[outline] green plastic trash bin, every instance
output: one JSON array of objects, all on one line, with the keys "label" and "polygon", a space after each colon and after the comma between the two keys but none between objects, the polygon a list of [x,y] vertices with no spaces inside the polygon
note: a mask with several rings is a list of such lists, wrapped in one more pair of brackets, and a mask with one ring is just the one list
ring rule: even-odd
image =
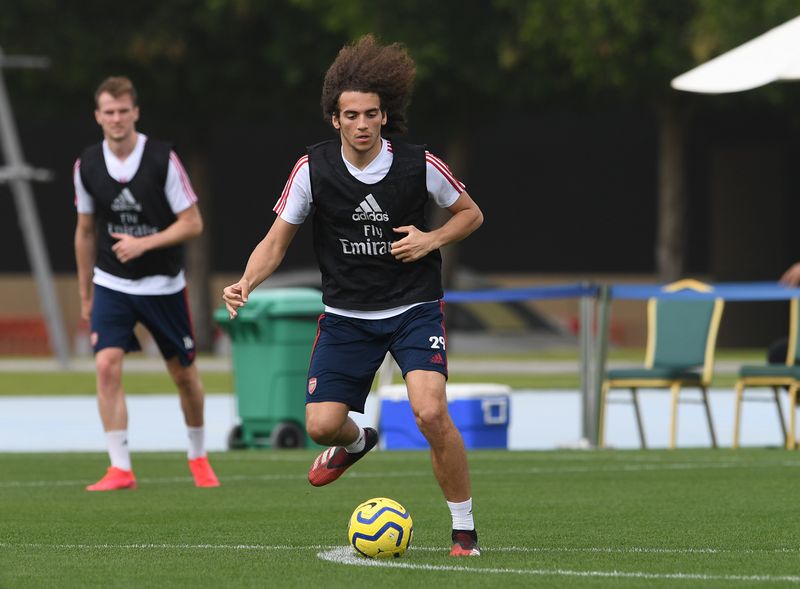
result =
[{"label": "green plastic trash bin", "polygon": [[255,289],[250,295],[247,304],[240,310],[237,318],[231,321],[225,307],[215,310],[214,319],[229,335],[231,340],[234,386],[240,423],[229,433],[228,448],[266,447],[279,448],[305,447],[308,441],[304,426],[306,381],[311,352],[317,332],[317,321],[324,308],[320,291],[310,288]]}]

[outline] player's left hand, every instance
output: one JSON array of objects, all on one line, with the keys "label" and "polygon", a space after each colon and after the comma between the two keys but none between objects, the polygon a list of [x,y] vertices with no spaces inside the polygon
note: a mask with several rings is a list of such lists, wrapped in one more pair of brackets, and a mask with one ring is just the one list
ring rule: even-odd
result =
[{"label": "player's left hand", "polygon": [[394,232],[408,234],[400,240],[392,242],[391,250],[391,254],[398,260],[405,263],[417,261],[422,258],[435,248],[430,234],[419,230],[414,225],[393,228]]},{"label": "player's left hand", "polygon": [[112,247],[112,250],[120,262],[125,263],[141,256],[146,252],[142,239],[123,233],[110,233],[111,237],[118,240]]}]

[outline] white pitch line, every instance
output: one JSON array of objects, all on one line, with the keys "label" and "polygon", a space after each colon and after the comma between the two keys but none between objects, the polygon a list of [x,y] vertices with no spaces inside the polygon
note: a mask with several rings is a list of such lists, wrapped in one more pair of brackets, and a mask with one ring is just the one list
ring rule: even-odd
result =
[{"label": "white pitch line", "polygon": [[29,548],[63,550],[190,550],[274,551],[289,550],[322,550],[334,548],[330,546],[318,545],[299,546],[283,545],[216,544],[168,544],[148,543],[140,544],[136,543],[130,544],[59,544],[25,543],[16,544],[6,543],[0,543],[0,548]]},{"label": "white pitch line", "polygon": [[584,571],[564,569],[537,569],[489,568],[468,566],[417,564],[408,561],[368,559],[358,555],[348,547],[341,547],[316,554],[320,559],[340,564],[358,566],[390,567],[417,570],[463,572],[474,574],[503,574],[576,577],[631,578],[653,580],[688,580],[742,582],[785,582],[800,583],[800,576],[790,575],[723,575],[692,573],[652,573],[636,571]]},{"label": "white pitch line", "polygon": [[[298,546],[286,545],[238,544],[169,544],[165,543],[89,544],[0,543],[0,548],[27,548],[69,550],[225,550],[239,551],[322,550],[340,549],[342,546],[308,545]],[[707,547],[672,548],[654,547],[538,547],[513,546],[494,547],[486,549],[492,552],[519,553],[597,553],[620,554],[698,554],[705,555],[726,554],[791,554],[800,553],[800,548],[750,549],[726,549]],[[418,552],[446,552],[446,548],[414,545],[408,550]]]},{"label": "white pitch line", "polygon": [[[706,547],[692,548],[629,547],[618,548],[614,547],[520,547],[512,546],[499,548],[500,551],[509,552],[554,553],[587,553],[640,554],[769,554],[793,554],[800,553],[800,548],[784,548],[766,549],[762,548],[752,549],[726,549]],[[490,549],[494,551],[495,547]]]}]

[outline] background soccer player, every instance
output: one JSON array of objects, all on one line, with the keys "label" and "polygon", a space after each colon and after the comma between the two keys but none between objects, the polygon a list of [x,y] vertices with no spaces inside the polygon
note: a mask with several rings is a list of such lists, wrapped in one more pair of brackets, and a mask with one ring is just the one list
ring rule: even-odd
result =
[{"label": "background soccer player", "polygon": [[220,485],[207,459],[204,440],[204,390],[195,365],[194,335],[190,319],[183,268],[182,243],[202,233],[203,224],[190,181],[177,155],[167,144],[135,131],[139,115],[136,90],[126,77],[110,77],[95,92],[95,116],[105,140],[86,149],[74,166],[77,218],[75,244],[82,317],[91,321],[91,342],[95,353],[98,407],[105,432],[111,464],[102,480],[86,488],[91,491],[105,491],[137,487],[128,447],[128,415],[122,383],[123,354],[141,348],[133,329],[139,321],[148,328],[159,348],[179,392],[189,438],[189,466],[198,487],[215,487]]}]

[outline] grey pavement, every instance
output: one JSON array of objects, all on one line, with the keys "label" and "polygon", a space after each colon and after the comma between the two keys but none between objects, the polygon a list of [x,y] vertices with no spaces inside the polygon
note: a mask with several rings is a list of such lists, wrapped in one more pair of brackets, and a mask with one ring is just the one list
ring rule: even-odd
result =
[{"label": "grey pavement", "polygon": [[[578,360],[497,360],[450,358],[449,367],[453,373],[470,374],[495,374],[499,373],[516,374],[567,374],[579,371],[580,367]],[[62,370],[57,360],[53,358],[19,358],[5,357],[0,359],[0,372],[57,372]],[[165,369],[162,360],[157,357],[149,357],[139,354],[126,358],[125,370],[133,372],[157,372]],[[197,359],[198,367],[201,372],[224,372],[233,369],[230,356],[204,356]],[[72,358],[70,370],[78,372],[94,372],[93,359],[86,357]],[[714,372],[721,374],[734,374],[741,364],[735,361],[717,361]],[[608,368],[630,367],[637,366],[632,362],[610,362]]]},{"label": "grey pavement", "polygon": [[[94,398],[88,395],[42,397],[0,396],[0,452],[26,452],[105,451],[105,441]],[[509,450],[585,449],[589,447],[582,435],[582,406],[578,391],[520,391],[509,394],[506,422]],[[130,416],[129,437],[133,451],[178,451],[186,449],[186,435],[177,397],[173,395],[128,395],[128,408]],[[214,451],[226,450],[228,433],[239,421],[233,396],[225,394],[206,395],[205,423],[208,449]],[[748,409],[742,424],[741,446],[782,446],[782,437],[772,404],[758,403]],[[641,411],[650,448],[665,448],[669,437],[669,395],[644,393],[641,397]],[[630,407],[614,404],[608,410],[608,443],[615,448],[638,448],[638,435]],[[724,447],[731,443],[734,416],[734,403],[729,389],[711,389],[709,399],[719,443]],[[710,443],[704,413],[698,407],[681,410],[678,447],[707,447]],[[356,423],[387,429],[416,431],[409,409],[407,422],[401,420],[381,422],[382,399],[377,395],[369,395],[364,414],[351,414]],[[481,424],[470,424],[474,434],[482,430]],[[788,402],[785,397],[782,401],[786,411]]]}]

